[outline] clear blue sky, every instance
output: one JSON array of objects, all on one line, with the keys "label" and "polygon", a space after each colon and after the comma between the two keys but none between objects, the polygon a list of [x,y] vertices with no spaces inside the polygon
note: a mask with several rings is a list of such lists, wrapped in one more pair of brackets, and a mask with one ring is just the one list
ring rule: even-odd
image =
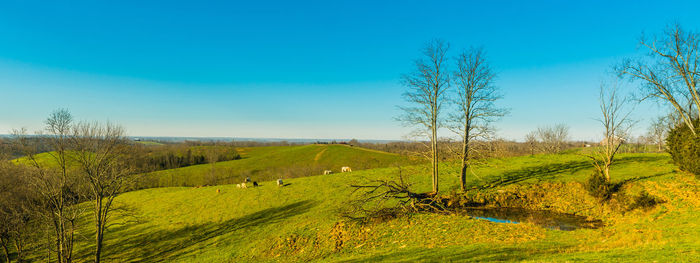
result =
[{"label": "clear blue sky", "polygon": [[[107,120],[123,124],[133,136],[211,136],[246,137],[400,139],[408,130],[392,119],[399,114],[396,105],[402,104],[399,75],[409,72],[422,44],[435,37],[451,42],[454,51],[471,46],[484,46],[500,75],[497,83],[506,95],[500,104],[511,108],[511,114],[496,124],[502,137],[521,140],[524,134],[540,125],[559,123],[570,124],[574,139],[600,139],[597,123],[597,89],[607,70],[623,57],[638,53],[637,40],[642,32],[659,33],[667,23],[678,22],[690,29],[699,29],[698,2],[634,1],[615,3],[608,1],[453,1],[398,1],[394,2],[364,1],[226,1],[218,2],[196,1],[11,1],[0,2],[0,134],[15,128],[40,129],[44,118],[55,108],[67,108],[80,120]],[[639,130],[645,129],[647,121],[662,109],[652,104],[638,106]]]}]

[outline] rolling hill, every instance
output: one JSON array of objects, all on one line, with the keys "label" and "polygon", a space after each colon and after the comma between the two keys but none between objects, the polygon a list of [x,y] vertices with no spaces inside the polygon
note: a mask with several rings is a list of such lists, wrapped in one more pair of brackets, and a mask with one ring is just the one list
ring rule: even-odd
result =
[{"label": "rolling hill", "polygon": [[[603,228],[562,231],[544,228],[530,223],[506,224],[474,219],[464,215],[421,214],[365,224],[359,224],[344,220],[339,214],[354,197],[350,185],[378,179],[395,179],[399,168],[381,168],[337,174],[287,179],[288,186],[278,187],[271,181],[263,181],[258,188],[238,189],[233,184],[198,188],[186,187],[156,188],[130,192],[119,197],[116,204],[120,209],[114,215],[114,226],[108,230],[103,258],[110,262],[166,261],[171,262],[277,262],[320,261],[345,262],[484,261],[609,261],[624,262],[657,261],[700,261],[700,199],[699,182],[692,175],[677,171],[666,154],[622,154],[619,163],[613,169],[614,181],[624,182],[617,201],[602,205],[586,193],[581,184],[593,170],[585,158],[577,155],[561,154],[528,156],[504,159],[494,159],[475,167],[469,180],[471,185],[478,188],[474,193],[484,197],[511,192],[520,194],[523,199],[534,198],[540,208],[601,219],[607,225]],[[400,168],[417,191],[430,191],[429,169],[426,164]],[[646,209],[629,208],[624,201],[639,195],[643,190],[661,201],[659,205]],[[447,191],[458,186],[457,165],[446,163],[442,167],[441,185]],[[312,160],[325,149],[318,145],[298,149],[286,148],[301,160]],[[92,238],[78,239],[76,255],[78,261],[90,260]],[[282,149],[249,149],[249,161],[257,155],[272,164]],[[91,225],[83,221],[79,232],[88,238],[91,234]],[[328,152],[350,150],[331,146],[319,158]],[[39,260],[46,254],[35,250],[33,259]],[[299,156],[298,150],[311,156]],[[247,164],[252,168],[263,164]],[[81,220],[90,220],[88,214]]]},{"label": "rolling hill", "polygon": [[159,171],[143,175],[138,185],[145,187],[180,186],[192,186],[230,184],[243,182],[247,176],[256,181],[264,181],[302,177],[322,174],[325,169],[338,173],[343,166],[349,166],[355,171],[372,168],[387,167],[412,163],[408,158],[395,154],[344,145],[316,145],[292,146],[248,147],[236,149],[242,158],[238,160],[220,162]]},{"label": "rolling hill", "polygon": [[[215,185],[241,183],[247,176],[256,181],[260,181],[293,178],[322,174],[325,169],[338,173],[343,166],[348,166],[356,171],[365,169],[406,165],[416,163],[405,156],[379,151],[345,145],[321,145],[285,146],[255,147],[235,148],[241,159],[205,164],[194,165],[178,168],[157,171],[139,175],[132,189],[140,189],[158,187]],[[50,165],[55,162],[50,152],[36,154],[36,160],[43,165]],[[188,148],[194,153],[206,152],[209,147],[221,147],[219,146],[193,146]],[[27,162],[26,156],[15,160],[15,162]],[[175,154],[183,155],[182,151]],[[70,165],[72,159],[68,159]]]}]

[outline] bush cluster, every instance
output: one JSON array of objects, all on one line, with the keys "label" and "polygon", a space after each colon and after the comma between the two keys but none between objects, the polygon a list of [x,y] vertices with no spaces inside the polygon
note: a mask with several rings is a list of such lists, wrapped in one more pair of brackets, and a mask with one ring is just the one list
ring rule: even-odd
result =
[{"label": "bush cluster", "polygon": [[[667,140],[668,151],[671,155],[674,162],[677,165],[683,170],[690,172],[696,175],[696,177],[700,177],[700,136],[696,136],[695,137],[688,126],[682,123],[670,129]],[[696,119],[693,121],[695,127],[700,127],[700,119]],[[696,128],[696,132],[700,134],[700,129]]]},{"label": "bush cluster", "polygon": [[599,172],[594,172],[590,177],[584,185],[585,188],[591,196],[595,197],[602,201],[610,199],[615,189],[614,185],[611,183],[606,181],[604,175]]},{"label": "bush cluster", "polygon": [[631,206],[629,210],[638,208],[647,209],[652,208],[657,204],[661,202],[656,198],[645,191],[642,191],[638,196],[634,198],[634,202]]}]

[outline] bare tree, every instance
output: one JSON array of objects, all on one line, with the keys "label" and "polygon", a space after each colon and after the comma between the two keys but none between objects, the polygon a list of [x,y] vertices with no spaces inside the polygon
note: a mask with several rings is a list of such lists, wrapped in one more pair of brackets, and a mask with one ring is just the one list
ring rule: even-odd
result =
[{"label": "bare tree", "polygon": [[204,183],[210,185],[214,185],[217,183],[216,172],[216,162],[217,162],[219,158],[220,150],[216,143],[213,144],[215,145],[209,146],[206,149],[206,153],[207,163],[208,163],[210,167],[209,172],[205,177]]},{"label": "bare tree", "polygon": [[466,178],[467,170],[470,164],[471,157],[470,153],[475,150],[469,146],[476,140],[486,138],[492,131],[489,126],[492,122],[505,115],[508,110],[496,107],[495,102],[502,98],[498,88],[493,84],[496,76],[486,59],[484,50],[480,48],[472,48],[463,52],[457,56],[457,68],[453,75],[453,83],[456,88],[457,95],[453,101],[457,109],[450,117],[451,123],[449,127],[455,133],[460,136],[462,145],[459,154],[461,160],[460,179],[462,191],[466,190]]},{"label": "bare tree", "polygon": [[95,250],[94,259],[96,263],[100,262],[103,245],[104,236],[114,199],[121,193],[125,191],[126,184],[132,177],[130,166],[126,163],[129,146],[124,129],[120,126],[108,123],[102,124],[95,122],[82,122],[75,125],[72,130],[71,141],[74,147],[74,158],[88,186],[90,198],[94,203],[93,212],[95,228]]},{"label": "bare tree", "polygon": [[77,190],[77,181],[74,175],[69,170],[69,160],[70,156],[69,139],[73,118],[71,114],[65,109],[59,109],[50,114],[46,121],[45,133],[40,136],[51,146],[52,151],[47,153],[53,161],[49,164],[36,160],[37,140],[29,140],[25,129],[13,131],[19,146],[28,160],[28,164],[34,169],[29,173],[30,182],[48,211],[45,215],[53,228],[55,237],[55,250],[59,263],[72,263],[73,255],[73,248],[75,237],[76,221],[83,211],[76,205],[80,200],[80,196]]},{"label": "bare tree", "polygon": [[437,194],[439,190],[438,183],[438,164],[439,160],[438,151],[438,130],[443,124],[443,120],[441,116],[443,105],[446,99],[446,92],[449,88],[449,73],[447,69],[447,52],[450,45],[440,40],[434,40],[425,45],[422,52],[426,59],[419,59],[415,61],[416,68],[414,72],[402,76],[402,83],[409,90],[403,94],[405,99],[412,106],[400,107],[405,113],[397,118],[408,126],[419,126],[420,128],[415,131],[414,135],[416,136],[429,138],[432,163],[432,173],[433,193]]},{"label": "bare tree", "polygon": [[538,127],[534,133],[543,151],[547,153],[554,153],[562,151],[565,144],[569,137],[569,127],[564,124],[559,124],[552,126],[542,126]]},{"label": "bare tree", "polygon": [[6,261],[10,262],[9,251],[10,243],[13,243],[17,262],[22,262],[23,253],[26,241],[30,232],[30,223],[36,219],[36,213],[38,210],[36,199],[26,182],[25,167],[12,164],[8,161],[4,160],[0,160],[0,245],[3,249]]},{"label": "bare tree", "polygon": [[439,197],[426,193],[418,193],[411,190],[412,186],[408,177],[403,175],[401,167],[398,167],[398,180],[387,180],[379,179],[360,184],[353,184],[349,186],[354,189],[352,194],[358,197],[352,200],[347,207],[348,210],[341,213],[344,217],[355,220],[364,220],[398,216],[399,213],[406,214],[422,212],[449,213],[441,203]]},{"label": "bare tree", "polygon": [[525,135],[525,141],[528,146],[530,150],[530,154],[533,155],[534,155],[536,150],[538,146],[538,142],[536,133],[533,131]]},{"label": "bare tree", "polygon": [[658,145],[658,150],[660,153],[663,149],[670,125],[669,123],[668,116],[661,116],[653,120],[650,125],[647,133],[647,137],[651,143]]},{"label": "bare tree", "polygon": [[627,76],[632,80],[640,81],[644,92],[643,99],[652,98],[668,104],[673,107],[678,116],[696,137],[697,135],[692,119],[697,118],[700,111],[700,95],[697,90],[697,86],[700,63],[700,35],[693,31],[685,31],[678,23],[667,27],[661,36],[655,36],[649,39],[642,36],[640,42],[643,47],[647,48],[649,52],[646,57],[635,60],[627,59],[616,69],[621,76]]},{"label": "bare tree", "polygon": [[601,146],[592,154],[587,156],[592,159],[593,164],[598,172],[602,174],[607,182],[610,182],[610,168],[614,163],[616,155],[621,147],[624,143],[632,124],[629,118],[631,111],[625,107],[628,102],[627,98],[620,97],[618,93],[619,89],[617,84],[609,85],[602,84],[600,88],[600,107],[602,118],[598,120],[602,125],[604,129],[604,138],[601,142]]}]

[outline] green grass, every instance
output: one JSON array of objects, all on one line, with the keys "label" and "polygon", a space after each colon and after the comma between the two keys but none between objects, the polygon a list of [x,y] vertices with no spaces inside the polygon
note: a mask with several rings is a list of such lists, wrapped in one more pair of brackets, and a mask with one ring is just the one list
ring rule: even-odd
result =
[{"label": "green grass", "polygon": [[249,147],[236,149],[243,159],[207,164],[197,165],[175,169],[163,170],[144,175],[140,184],[152,187],[169,186],[194,186],[241,183],[247,176],[256,181],[262,181],[310,176],[322,174],[324,170],[331,170],[338,174],[343,166],[349,166],[355,171],[372,168],[393,166],[411,163],[406,157],[390,153],[343,145],[305,145],[303,146]]},{"label": "green grass", "polygon": [[[607,226],[601,229],[585,229],[568,232],[545,229],[531,224],[498,224],[457,215],[424,214],[365,225],[344,222],[337,214],[353,196],[348,185],[380,178],[387,179],[396,177],[397,168],[370,169],[351,173],[303,177],[286,180],[289,186],[277,187],[274,182],[266,181],[259,188],[239,189],[232,185],[226,185],[198,188],[155,188],[127,193],[116,199],[120,210],[107,233],[104,258],[111,262],[164,261],[170,262],[327,261],[339,262],[492,261],[559,261],[684,262],[700,260],[700,198],[699,183],[693,176],[677,171],[666,154],[623,154],[612,172],[615,182],[625,182],[622,192],[631,197],[643,190],[665,202],[649,210],[621,210],[613,203],[601,207],[583,191],[580,183],[593,171],[582,156],[564,155],[542,155],[492,160],[475,168],[469,179],[471,186],[481,187],[477,192],[486,194],[513,191],[529,194],[553,210],[573,212],[605,220]],[[418,191],[430,191],[428,166],[423,165],[402,168]],[[91,250],[91,225],[81,221],[83,227],[76,248],[77,261],[88,261]],[[442,164],[441,183],[443,191],[456,188],[458,183],[456,164]],[[45,253],[33,250],[34,259],[39,260]],[[277,151],[271,148],[260,151]]]}]

